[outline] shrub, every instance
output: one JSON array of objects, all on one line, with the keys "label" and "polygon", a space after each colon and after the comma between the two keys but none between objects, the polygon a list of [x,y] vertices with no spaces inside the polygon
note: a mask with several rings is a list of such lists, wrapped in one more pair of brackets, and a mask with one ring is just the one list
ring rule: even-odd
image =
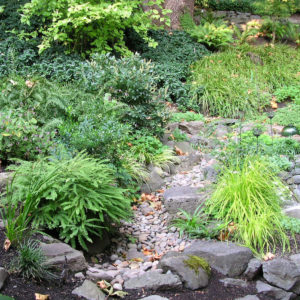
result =
[{"label": "shrub", "polygon": [[[144,11],[141,6],[143,1],[137,0],[129,1],[123,0],[119,0],[112,3],[110,1],[90,2],[83,0],[78,1],[72,0],[67,0],[63,2],[56,0],[52,2],[50,7],[47,1],[37,1],[33,0],[23,6],[22,13],[22,22],[30,26],[32,17],[40,17],[43,21],[38,28],[37,32],[42,35],[42,42],[39,46],[40,53],[48,48],[53,44],[57,42],[68,45],[69,51],[76,50],[84,54],[92,51],[101,53],[110,52],[113,50],[122,54],[128,54],[128,50],[125,45],[123,40],[125,28],[133,28],[146,40],[151,43],[153,41],[147,37],[147,31],[154,26],[152,20],[157,19],[163,22],[168,20],[162,15],[166,15],[167,11],[163,10],[161,16],[157,10],[151,8],[147,11]],[[160,9],[162,1],[160,0],[155,3]],[[147,5],[147,2],[142,4]]]},{"label": "shrub", "polygon": [[188,141],[188,137],[186,133],[182,132],[180,129],[176,128],[169,137],[169,140],[173,140],[178,142],[181,141]]},{"label": "shrub", "polygon": [[18,251],[17,257],[14,258],[11,262],[11,270],[18,273],[20,275],[25,279],[46,280],[54,279],[56,276],[49,271],[49,266],[45,265],[46,259],[40,247],[39,248],[39,243],[30,239],[20,245]]},{"label": "shrub", "polygon": [[86,250],[86,241],[92,242],[91,235],[96,235],[101,236],[103,230],[108,230],[112,222],[117,223],[122,219],[127,219],[130,215],[130,201],[124,195],[124,190],[116,186],[111,167],[106,163],[108,162],[87,157],[85,153],[80,153],[71,159],[63,158],[60,160],[54,158],[48,161],[46,159],[38,161],[34,163],[25,162],[21,162],[20,166],[10,166],[17,173],[13,184],[14,191],[13,198],[14,203],[25,200],[28,194],[32,195],[30,199],[33,208],[32,213],[32,221],[34,226],[41,227],[52,230],[54,229],[59,232],[59,237],[66,242],[70,242],[74,248],[77,242]]},{"label": "shrub", "polygon": [[[229,11],[248,12],[253,13],[255,12],[255,8],[252,0],[208,0],[207,2],[207,6],[212,9],[214,10]],[[196,3],[200,1],[201,3],[201,0],[196,0]]]},{"label": "shrub", "polygon": [[299,117],[300,113],[300,105],[292,104],[293,105],[289,105],[283,108],[278,109],[275,114],[274,119],[273,119],[275,123],[285,126],[290,125],[290,124],[296,126],[300,131],[300,121]]},{"label": "shrub", "polygon": [[280,102],[288,100],[294,101],[296,104],[300,105],[300,87],[298,86],[285,86],[276,90],[274,93],[277,102]]},{"label": "shrub", "polygon": [[244,244],[255,252],[274,251],[279,242],[284,250],[289,245],[289,241],[285,233],[281,222],[282,216],[279,198],[277,190],[281,184],[270,170],[267,164],[258,158],[250,157],[245,161],[241,168],[233,167],[226,169],[223,174],[212,197],[207,201],[208,211],[218,220],[222,222],[226,225],[233,222],[236,228],[231,237]]},{"label": "shrub", "polygon": [[[300,80],[297,71],[300,66],[300,52],[290,47],[282,45],[277,45],[273,48],[269,47],[254,47],[246,44],[234,49],[229,49],[224,52],[215,54],[209,57],[204,58],[200,61],[194,64],[193,71],[190,82],[195,88],[204,87],[204,91],[203,95],[197,98],[201,111],[213,115],[219,115],[225,117],[238,117],[240,112],[244,112],[247,116],[257,114],[257,112],[267,105],[271,99],[271,94],[277,89],[282,86],[293,85],[299,85]],[[251,56],[260,57],[264,65],[254,63]]]},{"label": "shrub", "polygon": [[170,122],[175,122],[188,121],[186,122],[195,121],[203,121],[205,120],[203,115],[198,113],[193,113],[195,112],[187,111],[189,112],[181,113],[182,112],[172,114],[170,120]]}]

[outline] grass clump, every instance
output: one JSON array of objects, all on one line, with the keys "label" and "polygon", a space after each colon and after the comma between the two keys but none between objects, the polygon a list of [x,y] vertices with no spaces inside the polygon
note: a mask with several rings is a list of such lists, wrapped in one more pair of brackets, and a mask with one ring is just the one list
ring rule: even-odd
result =
[{"label": "grass clump", "polygon": [[170,122],[175,122],[188,121],[186,122],[195,121],[203,121],[205,120],[203,115],[198,113],[190,112],[192,111],[188,111],[186,112],[181,112],[175,113],[171,115]]},{"label": "grass clump", "polygon": [[201,108],[202,112],[213,115],[219,115],[225,117],[238,117],[241,111],[250,116],[256,114],[269,104],[272,95],[279,87],[292,85],[297,87],[300,83],[300,78],[297,74],[300,67],[300,52],[297,50],[285,45],[278,44],[273,47],[267,47],[263,46],[255,47],[247,45],[229,49],[223,52],[214,54],[201,60],[194,64],[192,74],[190,80],[191,84],[195,89],[204,88],[203,94],[198,96],[197,100]]},{"label": "grass clump", "polygon": [[209,277],[211,274],[211,269],[208,263],[204,258],[192,255],[189,255],[189,259],[185,260],[184,259],[184,264],[191,269],[198,275],[199,272],[199,268],[202,268],[207,274]]},{"label": "grass clump", "polygon": [[281,183],[271,171],[266,163],[259,158],[255,157],[248,157],[241,167],[230,167],[225,170],[214,193],[207,203],[209,213],[225,224],[235,223],[236,229],[232,234],[233,239],[245,245],[257,253],[267,251],[275,251],[275,246],[280,244],[284,251],[287,246],[289,247],[289,242],[282,224],[282,216],[279,197],[277,190]]}]

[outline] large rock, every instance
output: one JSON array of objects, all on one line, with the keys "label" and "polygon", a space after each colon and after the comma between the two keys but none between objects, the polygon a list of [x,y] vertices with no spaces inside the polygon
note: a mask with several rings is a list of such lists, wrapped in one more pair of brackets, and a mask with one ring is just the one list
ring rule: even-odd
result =
[{"label": "large rock", "polygon": [[197,208],[201,204],[207,200],[208,194],[197,191],[200,189],[196,188],[187,186],[181,187],[176,187],[168,189],[165,191],[163,196],[164,200],[164,204],[166,209],[170,215],[171,219],[175,217],[179,210],[180,209],[184,210],[192,214]]},{"label": "large rock", "polygon": [[159,168],[155,167],[151,170],[149,177],[149,178],[146,183],[142,185],[141,190],[142,193],[151,193],[161,188],[164,184],[164,178],[163,180],[162,175],[163,171]]},{"label": "large rock", "polygon": [[204,126],[204,122],[200,121],[192,121],[188,122],[181,122],[179,125],[179,129],[180,129],[184,132],[192,135],[196,135],[200,133],[199,132],[203,130]]},{"label": "large rock", "polygon": [[46,264],[56,266],[61,268],[65,263],[65,256],[67,260],[67,267],[71,270],[75,272],[81,271],[87,268],[87,264],[85,258],[82,253],[82,252],[74,249],[68,245],[64,243],[59,242],[57,243],[53,243],[49,244],[41,243],[40,246],[43,252],[46,257]]},{"label": "large rock", "polygon": [[287,259],[281,258],[277,258],[263,263],[263,277],[271,284],[287,291],[291,291],[297,294],[300,294],[300,271],[297,266],[294,262]]},{"label": "large rock", "polygon": [[270,299],[286,300],[295,299],[296,297],[295,293],[287,292],[283,290],[267,284],[261,281],[257,281],[256,286],[257,291],[259,295],[263,295],[269,297],[270,297]]},{"label": "large rock", "polygon": [[[178,275],[186,288],[194,290],[205,287],[208,285],[210,274],[210,269],[206,270],[197,264],[197,260],[195,257],[186,255],[179,253],[173,252],[168,255],[168,253],[161,258],[159,266],[163,269],[164,272],[170,271],[169,270]],[[195,260],[195,264],[192,268],[186,263],[193,259]]]},{"label": "large rock", "polygon": [[187,155],[181,156],[179,156],[180,162],[178,165],[174,166],[173,170],[170,172],[173,174],[178,173],[182,171],[188,171],[194,166],[199,164],[202,159],[202,155],[198,152],[195,152],[195,151]]},{"label": "large rock", "polygon": [[0,267],[0,290],[1,290],[9,274],[8,273],[3,267]]},{"label": "large rock", "polygon": [[104,300],[106,299],[106,295],[98,288],[96,284],[86,279],[80,287],[78,287],[72,291],[72,294],[83,298],[87,300]]},{"label": "large rock", "polygon": [[149,271],[140,276],[133,278],[130,279],[126,281],[125,282],[124,286],[126,290],[135,290],[135,289],[139,290],[143,289],[158,290],[174,290],[179,289],[182,287],[182,283],[177,275],[169,274],[161,274],[155,271]]},{"label": "large rock", "polygon": [[299,185],[300,185],[300,175],[295,175],[291,178],[293,179],[293,183]]},{"label": "large rock", "polygon": [[250,260],[253,256],[251,250],[245,247],[239,246],[233,243],[229,242],[203,241],[197,240],[189,247],[184,250],[184,253],[188,255],[196,255],[204,258],[208,261],[212,268],[227,276],[232,277],[238,276],[242,274],[245,270]]},{"label": "large rock", "polygon": [[245,272],[244,275],[247,279],[252,280],[261,273],[262,269],[262,261],[259,260],[255,258],[254,258],[252,259],[251,259]]},{"label": "large rock", "polygon": [[191,154],[195,152],[196,151],[192,148],[190,143],[185,141],[180,141],[182,142],[174,142],[174,147],[175,149],[179,149],[187,155]]}]

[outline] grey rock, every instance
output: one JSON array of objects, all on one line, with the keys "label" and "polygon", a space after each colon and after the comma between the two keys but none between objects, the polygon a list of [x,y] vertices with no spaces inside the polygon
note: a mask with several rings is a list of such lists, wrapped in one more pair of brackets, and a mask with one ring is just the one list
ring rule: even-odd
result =
[{"label": "grey rock", "polygon": [[218,125],[215,131],[215,132],[216,137],[220,137],[219,138],[226,136],[228,133],[229,132],[227,126],[223,125],[219,124],[221,125]]},{"label": "grey rock", "polygon": [[244,271],[244,275],[247,279],[252,280],[261,273],[262,269],[262,262],[259,260],[255,258],[254,258],[250,260],[247,268],[245,272]]},{"label": "grey rock", "polygon": [[138,299],[141,300],[169,300],[168,298],[162,297],[158,295],[152,295],[144,298]]},{"label": "grey rock", "polygon": [[293,193],[297,201],[300,202],[300,185],[298,185],[293,191]]},{"label": "grey rock", "polygon": [[206,200],[210,196],[206,193],[198,192],[198,188],[194,188],[187,186],[182,187],[176,187],[168,189],[164,192],[163,196],[164,200],[164,204],[166,209],[170,215],[170,218],[173,218],[178,212],[180,208],[192,214],[198,206]]},{"label": "grey rock", "polygon": [[149,204],[145,202],[146,203],[143,203],[140,207],[140,209],[143,214],[144,216],[145,214],[145,216],[150,214],[150,213],[154,211],[152,207],[151,208]]},{"label": "grey rock", "polygon": [[3,220],[0,219],[0,228],[1,230],[5,229],[5,225],[3,221]]},{"label": "grey rock", "polygon": [[155,271],[149,271],[140,276],[133,278],[130,279],[126,281],[125,282],[124,286],[126,290],[138,289],[139,290],[143,289],[158,290],[174,290],[179,289],[182,287],[182,283],[177,275],[169,274],[161,274]]},{"label": "grey rock", "polygon": [[172,132],[176,129],[178,128],[179,124],[179,122],[173,122],[175,123],[171,123],[167,124],[166,129],[168,132]]},{"label": "grey rock", "polygon": [[5,269],[6,268],[0,267],[0,290],[1,290],[9,274],[8,273]]},{"label": "grey rock", "polygon": [[292,175],[300,175],[300,168],[298,168],[300,167],[296,168],[292,171]]},{"label": "grey rock", "polygon": [[300,219],[300,204],[296,205],[293,205],[295,206],[288,207],[283,210],[284,214],[290,217],[291,217],[295,218]]},{"label": "grey rock", "polygon": [[221,273],[230,277],[240,276],[245,270],[250,260],[253,256],[251,250],[245,247],[239,246],[233,243],[229,242],[203,241],[197,240],[189,247],[184,250],[184,254],[196,255],[204,258],[210,263],[211,267],[215,269]]},{"label": "grey rock", "polygon": [[197,272],[192,269],[186,265],[185,261],[189,259],[189,256],[180,253],[179,255],[173,255],[163,256],[161,260],[159,265],[163,270],[165,272],[170,271],[175,274],[178,275],[186,288],[194,290],[201,288],[207,287],[209,280],[209,274],[205,270],[200,267]]},{"label": "grey rock", "polygon": [[121,284],[117,283],[116,282],[113,286],[113,289],[117,291],[122,291],[122,289],[123,289]]},{"label": "grey rock", "polygon": [[184,141],[180,142],[176,142],[174,143],[174,147],[178,148],[179,149],[183,152],[188,155],[189,154],[194,153],[195,151],[191,146],[189,142],[185,142]]},{"label": "grey rock", "polygon": [[287,292],[283,290],[270,285],[265,283],[261,281],[257,281],[256,286],[257,291],[259,295],[264,295],[270,297],[271,299],[286,300],[295,299],[296,297],[296,295],[290,292]]},{"label": "grey rock", "polygon": [[74,277],[80,279],[85,279],[85,277],[83,273],[81,272],[79,272],[75,274],[74,273]]},{"label": "grey rock", "polygon": [[81,271],[87,269],[87,264],[85,258],[82,253],[82,252],[74,249],[68,245],[60,242],[61,243],[55,243],[49,244],[41,243],[40,246],[42,251],[46,257],[46,265],[51,265],[62,268],[65,263],[65,256],[67,259],[67,267],[71,270],[75,272]]},{"label": "grey rock", "polygon": [[237,298],[234,300],[261,300],[255,295],[248,295],[246,296],[241,298]]},{"label": "grey rock", "polygon": [[92,280],[98,281],[99,280],[105,280],[110,282],[111,281],[119,274],[119,271],[115,270],[103,270],[95,268],[89,267],[87,272],[86,273],[87,277]]},{"label": "grey rock", "polygon": [[208,165],[203,168],[203,172],[204,178],[214,183],[217,181],[217,177],[219,172],[216,168],[216,166],[212,166]]},{"label": "grey rock", "polygon": [[150,173],[149,178],[146,183],[142,185],[141,190],[142,193],[151,193],[161,188],[164,184],[164,180],[162,177],[162,169],[161,172],[157,169],[159,168],[153,168],[151,172]]},{"label": "grey rock", "polygon": [[78,287],[72,291],[72,294],[83,298],[89,300],[104,300],[106,299],[106,295],[98,288],[96,284],[86,279],[80,287]]},{"label": "grey rock", "polygon": [[209,144],[210,140],[207,138],[197,135],[192,135],[190,139],[190,143],[194,145],[199,145],[206,146]]},{"label": "grey rock", "polygon": [[192,121],[188,122],[181,122],[179,125],[179,129],[183,130],[182,131],[192,135],[200,134],[199,133],[202,129],[203,131],[204,126],[204,122],[202,121]]},{"label": "grey rock", "polygon": [[263,263],[263,277],[271,284],[287,291],[291,291],[300,294],[300,270],[294,262],[287,259],[281,258],[277,258]]},{"label": "grey rock", "polygon": [[225,287],[234,286],[236,286],[246,288],[248,286],[247,282],[241,279],[229,278],[225,278],[220,280],[219,281],[223,283]]},{"label": "grey rock", "polygon": [[142,252],[136,251],[138,250],[134,248],[130,248],[127,253],[126,256],[127,260],[130,260],[138,258],[145,259],[145,257]]},{"label": "grey rock", "polygon": [[290,256],[290,260],[295,263],[295,264],[298,268],[300,271],[300,253],[296,254]]},{"label": "grey rock", "polygon": [[292,177],[294,184],[300,185],[300,175],[296,175]]}]

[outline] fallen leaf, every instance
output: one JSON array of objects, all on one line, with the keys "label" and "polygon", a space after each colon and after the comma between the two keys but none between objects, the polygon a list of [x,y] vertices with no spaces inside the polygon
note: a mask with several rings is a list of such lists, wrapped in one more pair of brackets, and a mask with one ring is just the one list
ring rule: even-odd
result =
[{"label": "fallen leaf", "polygon": [[136,262],[141,262],[145,261],[141,258],[134,258],[132,259],[131,260],[131,261]]},{"label": "fallen leaf", "polygon": [[[162,189],[158,190],[157,189],[157,193],[164,193],[164,190]],[[1,165],[1,160],[0,163]]]},{"label": "fallen leaf", "polygon": [[128,141],[127,145],[130,147],[132,147],[133,146],[131,142],[130,144]]},{"label": "fallen leaf", "polygon": [[145,248],[143,250],[143,254],[146,256],[152,255],[153,251],[153,250]]},{"label": "fallen leaf", "polygon": [[186,153],[185,153],[180,149],[176,146],[174,147],[175,149],[175,151],[177,155],[182,156],[186,155]]},{"label": "fallen leaf", "polygon": [[99,281],[98,280],[97,285],[100,289],[107,289],[109,286],[105,280],[101,280],[103,281]]},{"label": "fallen leaf", "polygon": [[50,299],[50,295],[47,294],[45,295],[37,293],[35,293],[35,299],[38,300],[46,300]]},{"label": "fallen leaf", "polygon": [[137,210],[137,206],[133,205],[135,206],[132,206],[132,210],[136,211]]},{"label": "fallen leaf", "polygon": [[25,83],[28,88],[32,88],[34,86],[34,82],[30,81],[31,80],[26,80],[26,82]]},{"label": "fallen leaf", "polygon": [[8,251],[11,245],[11,241],[8,239],[6,239],[4,243],[4,247],[5,251]]},{"label": "fallen leaf", "polygon": [[270,252],[266,253],[266,255],[262,258],[266,261],[271,260],[275,258],[275,255]]},{"label": "fallen leaf", "polygon": [[273,109],[277,109],[278,107],[278,105],[275,101],[271,100],[270,102],[271,106]]},{"label": "fallen leaf", "polygon": [[156,214],[152,211],[148,212],[145,216],[148,216]]}]

